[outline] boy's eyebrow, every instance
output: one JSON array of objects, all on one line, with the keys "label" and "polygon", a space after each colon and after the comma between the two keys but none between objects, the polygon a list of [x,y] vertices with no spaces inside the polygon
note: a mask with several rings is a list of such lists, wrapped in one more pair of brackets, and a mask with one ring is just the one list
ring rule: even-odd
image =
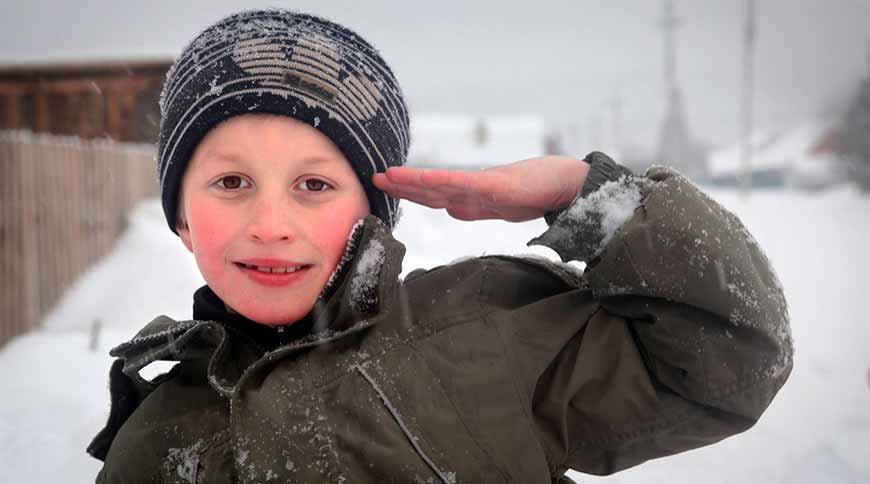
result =
[{"label": "boy's eyebrow", "polygon": [[203,152],[199,158],[205,160],[210,160],[226,162],[239,162],[242,157],[238,153],[231,151],[227,151],[213,148]]},{"label": "boy's eyebrow", "polygon": [[240,157],[232,153],[227,153],[215,150],[204,153],[204,158],[219,161],[232,162],[238,162]]},{"label": "boy's eyebrow", "polygon": [[[215,150],[204,153],[204,158],[230,163],[243,163],[245,156],[235,152],[229,151],[222,151]],[[313,155],[313,156],[297,159],[298,163],[308,166],[312,166],[330,164],[340,161],[338,158],[330,156],[326,157],[319,155]]]},{"label": "boy's eyebrow", "polygon": [[310,157],[303,158],[299,161],[305,166],[315,167],[319,166],[341,164],[345,164],[350,163],[344,159],[333,156],[314,156]]}]

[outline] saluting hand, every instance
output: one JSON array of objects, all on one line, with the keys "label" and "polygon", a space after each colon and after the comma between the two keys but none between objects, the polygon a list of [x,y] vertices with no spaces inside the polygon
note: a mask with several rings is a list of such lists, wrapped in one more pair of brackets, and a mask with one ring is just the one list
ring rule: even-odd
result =
[{"label": "saluting hand", "polygon": [[406,166],[389,168],[385,173],[374,174],[373,181],[375,186],[392,196],[405,199],[436,209],[445,209],[452,217],[462,220],[500,219],[515,222],[525,221],[545,216],[546,212],[567,206],[581,189],[590,167],[586,162],[565,156],[544,156],[519,161],[478,171],[471,171],[444,169],[424,169]]}]

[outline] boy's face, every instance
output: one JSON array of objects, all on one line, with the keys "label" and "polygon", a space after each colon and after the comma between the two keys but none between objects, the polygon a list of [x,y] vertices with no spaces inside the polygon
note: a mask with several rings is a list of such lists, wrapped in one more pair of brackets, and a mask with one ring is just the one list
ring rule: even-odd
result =
[{"label": "boy's face", "polygon": [[370,212],[366,195],[350,164],[331,140],[313,127],[288,117],[264,114],[232,117],[211,130],[198,145],[190,161],[182,182],[180,217],[186,224],[180,224],[178,232],[184,244],[194,255],[203,277],[214,292],[233,310],[261,324],[280,325],[296,322],[310,311],[344,252],[348,236],[354,224]]}]

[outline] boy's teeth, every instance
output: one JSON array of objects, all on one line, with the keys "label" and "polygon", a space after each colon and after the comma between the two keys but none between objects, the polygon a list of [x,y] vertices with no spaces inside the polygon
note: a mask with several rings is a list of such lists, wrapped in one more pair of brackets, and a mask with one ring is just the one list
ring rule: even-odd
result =
[{"label": "boy's teeth", "polygon": [[261,272],[270,273],[290,273],[294,272],[300,268],[299,266],[283,267],[277,267],[273,268],[256,266],[249,266],[247,267],[252,268]]}]

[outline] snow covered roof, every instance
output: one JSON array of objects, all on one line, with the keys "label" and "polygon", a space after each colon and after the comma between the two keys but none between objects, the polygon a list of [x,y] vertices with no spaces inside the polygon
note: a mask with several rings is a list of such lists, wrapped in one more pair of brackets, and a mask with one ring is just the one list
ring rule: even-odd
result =
[{"label": "snow covered roof", "polygon": [[[818,143],[831,129],[831,124],[825,120],[813,119],[802,123],[790,129],[778,131],[757,131],[752,139],[753,151],[751,162],[754,171],[779,169],[806,162],[819,156],[812,153],[813,149]],[[743,168],[742,144],[738,142],[726,148],[713,151],[709,160],[709,166],[710,174],[714,176],[731,175],[739,173]]]},{"label": "snow covered roof", "polygon": [[482,167],[514,161],[544,154],[544,141],[547,130],[546,122],[541,118],[533,116],[487,116],[479,117],[467,115],[433,114],[412,114],[411,119],[412,141],[409,156],[410,164],[454,167]]}]

